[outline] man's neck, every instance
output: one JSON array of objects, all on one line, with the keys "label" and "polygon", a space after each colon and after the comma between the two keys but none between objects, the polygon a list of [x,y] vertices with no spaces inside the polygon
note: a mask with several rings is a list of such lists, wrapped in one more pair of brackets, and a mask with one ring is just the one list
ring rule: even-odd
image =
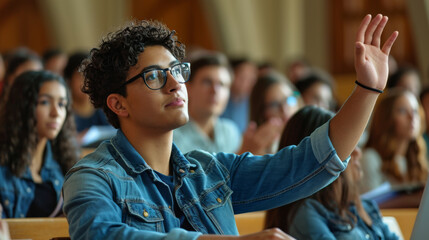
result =
[{"label": "man's neck", "polygon": [[172,148],[172,143],[173,131],[161,132],[157,130],[153,130],[143,129],[137,130],[134,128],[122,128],[123,133],[127,138],[131,144],[142,157],[149,166],[156,171],[165,175],[170,175],[170,159]]}]

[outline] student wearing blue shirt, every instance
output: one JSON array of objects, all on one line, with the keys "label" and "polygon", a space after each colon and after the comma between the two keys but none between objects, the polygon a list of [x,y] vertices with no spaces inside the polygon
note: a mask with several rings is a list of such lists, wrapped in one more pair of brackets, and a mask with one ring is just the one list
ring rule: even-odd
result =
[{"label": "student wearing blue shirt", "polygon": [[230,95],[230,87],[232,79],[232,73],[227,58],[223,55],[219,53],[208,53],[191,61],[191,70],[192,74],[186,85],[189,98],[188,109],[190,119],[188,123],[181,127],[174,130],[173,140],[179,149],[184,153],[198,149],[210,152],[228,152],[233,153],[237,152],[240,146],[242,136],[236,124],[232,120],[219,117],[224,110]]},{"label": "student wearing blue shirt", "polygon": [[29,71],[18,76],[10,88],[10,94],[5,106],[0,112],[0,203],[3,208],[2,217],[11,218],[55,216],[61,212],[62,201],[60,197],[65,172],[78,160],[78,150],[73,119],[70,106],[70,97],[67,90],[65,81],[59,76],[46,71]]},{"label": "student wearing blue shirt", "polygon": [[[84,91],[88,93],[95,107],[102,107],[112,125],[119,129],[116,136],[100,145],[94,152],[78,162],[67,174],[63,189],[64,197],[64,211],[68,219],[71,239],[231,239],[239,237],[233,214],[262,210],[277,207],[310,195],[332,182],[346,166],[350,154],[357,143],[366,125],[380,90],[385,88],[388,73],[387,58],[398,33],[393,33],[381,48],[379,39],[388,18],[378,14],[373,20],[368,14],[360,26],[356,46],[356,67],[359,84],[337,115],[298,145],[285,148],[274,155],[254,156],[250,153],[240,155],[224,153],[213,154],[198,150],[183,155],[173,143],[173,130],[185,124],[189,119],[187,108],[188,98],[185,83],[189,78],[190,65],[181,61],[185,55],[184,47],[169,29],[157,22],[147,21],[132,24],[106,37],[98,48],[93,49],[89,58],[84,62],[83,71],[85,78]],[[241,238],[251,239],[266,238],[277,239],[292,239],[279,229],[271,229]],[[298,165],[305,158],[307,165]]]}]

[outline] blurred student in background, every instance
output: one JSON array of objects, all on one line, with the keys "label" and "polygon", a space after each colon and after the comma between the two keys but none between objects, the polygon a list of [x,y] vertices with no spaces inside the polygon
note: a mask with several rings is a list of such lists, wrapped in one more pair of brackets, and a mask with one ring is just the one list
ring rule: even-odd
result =
[{"label": "blurred student in background", "polygon": [[302,58],[297,58],[292,61],[287,65],[286,70],[286,75],[289,80],[292,84],[296,84],[299,80],[300,79],[304,77],[311,72],[312,67],[311,66],[311,65],[306,59]]},{"label": "blurred student in background", "polygon": [[5,74],[3,87],[0,94],[1,96],[0,101],[3,102],[7,97],[9,89],[16,77],[22,73],[28,71],[37,71],[43,69],[43,65],[41,60],[39,56],[34,52],[26,48],[22,47],[17,49],[16,49],[8,55],[6,60],[7,64],[6,65],[6,70]]},{"label": "blurred student in background", "polygon": [[263,154],[276,152],[278,142],[281,132],[289,119],[303,104],[298,91],[283,75],[276,71],[272,71],[260,77],[259,77],[251,93],[250,100],[250,121],[249,128],[266,128],[268,133],[261,141],[265,142],[264,148],[259,149],[259,151],[251,152],[255,154]]},{"label": "blurred student in background", "polygon": [[11,87],[9,97],[4,108],[0,109],[0,203],[3,208],[2,218],[42,217],[55,216],[61,213],[62,200],[60,198],[64,175],[67,171],[78,159],[78,151],[75,139],[75,130],[70,105],[70,99],[65,82],[61,77],[46,71],[29,71],[18,76]]},{"label": "blurred student in background", "polygon": [[388,80],[387,87],[387,88],[391,89],[392,88],[399,87],[408,90],[413,93],[416,97],[419,97],[421,89],[421,79],[420,74],[416,68],[411,66],[401,66],[403,67],[398,67],[396,71],[390,75]]},{"label": "blurred student in background", "polygon": [[95,109],[90,101],[88,94],[83,93],[81,89],[83,85],[84,80],[83,76],[81,72],[79,72],[79,67],[82,62],[88,55],[88,53],[82,52],[76,52],[69,56],[68,62],[64,70],[64,77],[66,80],[70,89],[71,93],[72,102],[71,106],[74,116],[79,142],[83,139],[89,128],[93,126],[110,126],[105,115],[101,109]]},{"label": "blurred student in background", "polygon": [[[339,178],[323,189],[308,198],[274,209],[267,211],[265,224],[265,228],[279,228],[297,239],[398,239],[398,237],[388,229],[387,225],[383,223],[381,214],[375,202],[367,200],[361,200],[359,196],[359,191],[358,184],[361,179],[362,175],[359,162],[362,154],[360,149],[357,146],[352,153],[349,165],[345,171],[340,174]],[[328,111],[316,106],[305,106],[294,115],[288,123],[282,135],[279,147],[280,150],[283,146],[296,145],[304,138],[308,136],[316,129],[328,121],[334,116],[333,112]]]},{"label": "blurred student in background", "polygon": [[380,101],[375,109],[369,130],[368,139],[363,152],[362,167],[364,173],[364,177],[361,183],[361,192],[366,192],[375,188],[387,181],[392,185],[425,184],[428,173],[426,153],[426,146],[422,135],[424,127],[422,120],[422,111],[419,102],[413,93],[407,90],[400,88],[396,88],[390,90]]},{"label": "blurred student in background", "polygon": [[64,69],[66,65],[68,60],[68,55],[63,52],[59,49],[48,49],[43,53],[42,57],[44,68],[44,69],[52,72],[61,76],[63,76],[64,72]]},{"label": "blurred student in background", "polygon": [[188,105],[190,120],[186,125],[174,130],[173,138],[175,143],[181,151],[185,153],[192,150],[199,149],[211,152],[228,152],[233,153],[237,151],[241,144],[241,134],[237,126],[232,120],[220,117],[226,106],[230,95],[230,89],[232,78],[232,71],[226,57],[220,53],[214,54],[206,54],[191,62],[191,74],[189,82],[186,84],[189,97],[189,105]]},{"label": "blurred student in background", "polygon": [[336,104],[334,98],[334,93],[333,80],[331,76],[327,73],[320,70],[314,69],[303,77],[298,79],[295,83],[296,87],[299,91],[306,106],[307,105],[313,105],[318,106],[327,110],[336,111]]}]

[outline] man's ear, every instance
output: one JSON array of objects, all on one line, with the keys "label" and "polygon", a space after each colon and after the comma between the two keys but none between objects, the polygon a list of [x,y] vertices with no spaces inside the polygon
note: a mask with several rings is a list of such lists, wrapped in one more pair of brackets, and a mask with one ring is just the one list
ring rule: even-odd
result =
[{"label": "man's ear", "polygon": [[111,111],[112,111],[116,114],[121,117],[126,117],[129,115],[127,107],[126,100],[122,95],[115,93],[111,93],[107,98],[107,105]]}]

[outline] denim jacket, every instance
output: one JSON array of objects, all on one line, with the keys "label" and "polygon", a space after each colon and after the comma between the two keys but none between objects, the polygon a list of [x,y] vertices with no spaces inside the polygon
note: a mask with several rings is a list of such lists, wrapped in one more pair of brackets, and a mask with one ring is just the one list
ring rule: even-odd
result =
[{"label": "denim jacket", "polygon": [[[32,178],[29,167],[25,170],[24,174],[20,177],[15,176],[10,170],[8,166],[0,166],[0,202],[3,207],[3,211],[2,218],[21,218],[25,217],[34,198],[35,190],[36,186]],[[44,155],[44,162],[40,174],[43,182],[47,182],[51,183],[57,195],[57,199],[59,199],[64,178],[62,170],[60,166],[54,159],[52,153],[50,142],[48,140],[47,142]]]},{"label": "denim jacket", "polygon": [[356,222],[354,222],[355,227],[352,227],[350,223],[346,221],[337,213],[329,210],[316,200],[312,199],[306,199],[303,204],[299,206],[291,225],[289,228],[289,234],[298,239],[334,239],[355,240],[366,239],[389,240],[397,240],[398,236],[389,230],[388,226],[382,221],[382,217],[377,205],[374,201],[366,200],[362,200],[362,204],[372,221],[372,226],[368,226],[358,214],[355,206],[354,205],[349,208],[350,212],[356,216]]},{"label": "denim jacket", "polygon": [[[103,142],[94,152],[80,161],[67,173],[63,189],[64,199],[64,210],[69,223],[69,231],[72,239],[195,239],[202,234],[215,234],[238,235],[234,214],[263,210],[280,206],[312,194],[332,182],[347,165],[348,159],[344,162],[339,159],[328,136],[329,127],[327,123],[301,142],[298,146],[290,146],[273,155],[257,156],[247,153],[241,155],[222,153],[213,154],[203,151],[192,151],[183,155],[173,143],[171,156],[173,177],[176,188],[174,195],[162,196],[160,192],[166,192],[168,187],[146,163],[129,142],[121,130],[109,141]],[[193,232],[180,229],[180,221],[175,217],[173,196],[191,225],[197,231]]]}]

